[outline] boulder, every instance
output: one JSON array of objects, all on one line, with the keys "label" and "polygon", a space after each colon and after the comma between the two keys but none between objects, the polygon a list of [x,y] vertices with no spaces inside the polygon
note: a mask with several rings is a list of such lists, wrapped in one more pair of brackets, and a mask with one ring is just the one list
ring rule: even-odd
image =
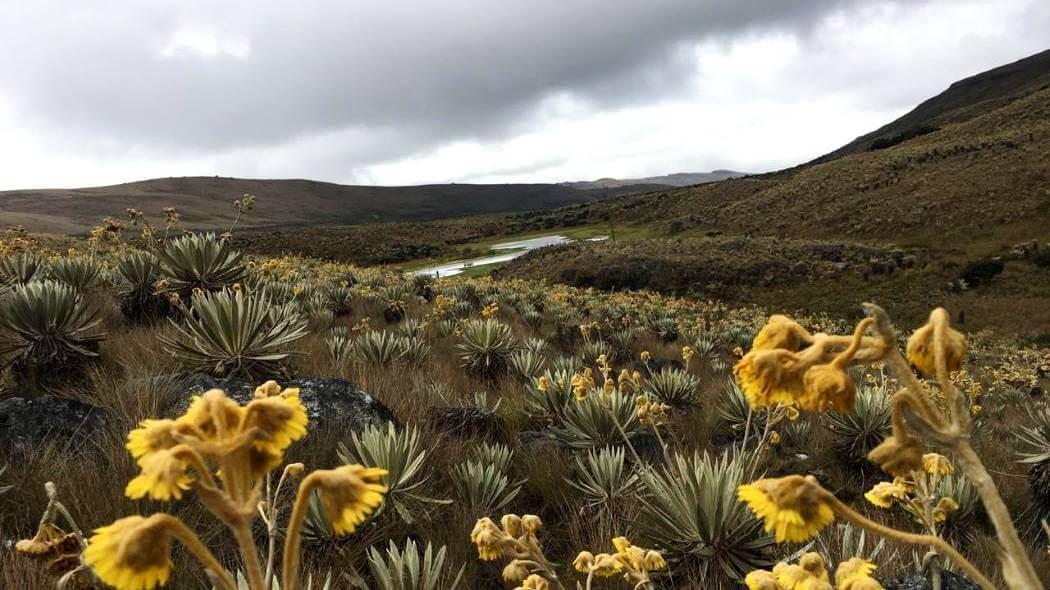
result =
[{"label": "boulder", "polygon": [[[324,429],[337,428],[342,430],[359,432],[370,426],[377,426],[389,423],[399,424],[391,410],[369,394],[359,389],[348,381],[336,378],[308,378],[288,381],[278,381],[282,387],[296,387],[300,389],[300,398],[305,406],[312,426]],[[223,389],[230,398],[243,404],[251,400],[257,384],[234,379],[218,378],[200,373],[177,376],[176,380],[187,394],[177,410],[182,412],[188,405],[192,395],[197,395],[211,389]]]},{"label": "boulder", "polygon": [[39,397],[29,398],[14,397],[0,401],[0,448],[8,453],[29,451],[48,439],[64,439],[75,445],[79,441],[86,441],[109,416],[109,412],[103,408],[72,399],[59,398],[49,395],[44,395]]}]

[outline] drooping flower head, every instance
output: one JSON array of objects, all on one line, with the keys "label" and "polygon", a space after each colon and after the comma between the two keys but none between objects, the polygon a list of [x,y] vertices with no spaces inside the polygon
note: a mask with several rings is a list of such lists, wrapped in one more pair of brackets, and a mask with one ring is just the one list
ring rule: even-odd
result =
[{"label": "drooping flower head", "polygon": [[160,501],[180,500],[184,491],[190,489],[193,479],[187,471],[188,465],[185,459],[179,456],[180,446],[172,449],[160,450],[144,456],[140,461],[141,473],[126,484],[125,495],[132,499],[139,499],[148,496],[152,499]]},{"label": "drooping flower head", "polygon": [[877,464],[887,473],[896,476],[905,476],[911,472],[920,469],[922,463],[923,449],[921,443],[913,437],[899,438],[895,436],[890,436],[868,454],[868,459]]},{"label": "drooping flower head", "polygon": [[812,476],[791,475],[786,477],[761,479],[749,484],[741,485],[738,489],[738,498],[744,502],[764,521],[766,531],[774,534],[777,542],[797,542],[804,541],[814,536],[818,531],[834,521],[834,513],[831,507],[822,497],[822,489]]},{"label": "drooping flower head", "polygon": [[957,370],[961,367],[966,355],[966,340],[964,335],[950,327],[950,321],[947,311],[942,308],[938,308],[932,311],[928,323],[914,332],[909,339],[906,349],[908,360],[925,375],[933,375],[937,374],[936,361],[936,350],[939,342],[944,350],[946,368],[949,372]]},{"label": "drooping flower head", "polygon": [[840,412],[849,412],[854,409],[856,398],[856,388],[852,378],[846,370],[833,363],[810,367],[806,372],[803,379],[804,390],[797,400],[798,406],[804,410],[824,413],[829,410]]},{"label": "drooping flower head", "polygon": [[746,575],[744,582],[749,590],[783,590],[772,572],[765,570],[754,570]]},{"label": "drooping flower head", "polygon": [[387,471],[380,468],[368,468],[355,464],[330,470],[313,472],[310,476],[316,478],[322,509],[337,536],[352,533],[382,502],[387,489],[381,482]]},{"label": "drooping flower head", "polygon": [[158,514],[150,517],[132,516],[120,519],[109,525],[95,530],[84,553],[84,562],[91,567],[100,580],[118,590],[148,590],[167,583],[173,568],[170,556],[171,538],[167,523],[171,516]]},{"label": "drooping flower head", "polygon": [[793,352],[798,352],[801,348],[810,338],[809,333],[798,323],[782,315],[772,315],[767,323],[756,335],[753,341],[752,350],[764,350],[783,349]]},{"label": "drooping flower head", "polygon": [[755,350],[744,356],[734,367],[734,373],[743,393],[752,407],[758,409],[777,404],[792,404],[804,391],[803,375],[804,370],[795,354],[785,350]]},{"label": "drooping flower head", "polygon": [[944,475],[948,475],[954,473],[955,469],[951,461],[945,456],[935,453],[927,453],[922,456],[922,466],[924,471],[929,474]]},{"label": "drooping flower head", "polygon": [[887,482],[883,481],[878,483],[870,490],[864,494],[865,498],[872,504],[878,507],[886,509],[891,508],[894,500],[899,500],[904,498],[908,491],[905,487],[896,482]]}]

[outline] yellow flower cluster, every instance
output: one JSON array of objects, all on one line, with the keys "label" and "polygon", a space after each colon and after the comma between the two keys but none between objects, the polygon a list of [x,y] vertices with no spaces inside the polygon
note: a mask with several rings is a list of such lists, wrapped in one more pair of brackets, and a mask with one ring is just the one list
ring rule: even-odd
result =
[{"label": "yellow flower cluster", "polygon": [[[126,485],[126,496],[166,501],[180,499],[187,490],[194,489],[206,507],[235,532],[246,556],[250,576],[259,581],[261,575],[251,542],[250,520],[258,510],[263,478],[282,462],[287,447],[307,434],[308,415],[296,388],[284,389],[271,380],[255,389],[254,398],[242,407],[219,390],[211,390],[193,399],[185,413],[176,419],[147,419],[128,435],[126,447],[139,465],[140,473]],[[131,516],[95,530],[84,552],[84,563],[92,568],[99,579],[118,590],[147,590],[166,583],[172,573],[171,542],[178,539],[228,589],[233,583],[218,562],[181,520],[166,514],[155,514],[149,517]],[[303,479],[288,529],[285,553],[285,580],[294,579],[298,565],[299,530],[311,495],[317,491],[321,507],[337,535],[350,533],[383,501],[385,469],[348,465],[330,470],[315,471]],[[292,473],[302,473],[301,464]]]},{"label": "yellow flower cluster", "polygon": [[831,578],[827,570],[823,559],[819,554],[811,552],[802,555],[797,564],[791,564],[784,562],[777,563],[771,571],[757,570],[750,572],[744,580],[749,590],[883,590],[881,584],[871,576],[877,566],[856,556],[838,565],[835,574],[835,586],[831,585]]},{"label": "yellow flower cluster", "polygon": [[600,553],[596,555],[588,551],[583,551],[578,554],[573,563],[573,567],[578,571],[596,577],[609,577],[623,574],[624,580],[636,587],[649,583],[649,573],[663,569],[668,565],[659,551],[649,550],[635,546],[624,536],[613,538],[614,553]]},{"label": "yellow flower cluster", "polygon": [[835,355],[830,352],[832,341],[826,334],[812,335],[796,322],[784,316],[774,315],[754,338],[752,350],[741,358],[734,367],[734,372],[742,390],[751,406],[757,409],[780,404],[795,405],[804,410],[823,412],[830,410],[842,412],[853,410],[856,394],[855,384],[846,369],[862,342],[863,333],[871,321],[867,319],[859,325],[847,348]]}]

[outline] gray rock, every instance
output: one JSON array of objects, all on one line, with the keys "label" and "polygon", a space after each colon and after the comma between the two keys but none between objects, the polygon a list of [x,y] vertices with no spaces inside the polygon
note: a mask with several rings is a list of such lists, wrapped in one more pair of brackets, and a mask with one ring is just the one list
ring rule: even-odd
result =
[{"label": "gray rock", "polygon": [[[370,426],[377,426],[391,423],[400,426],[392,411],[366,392],[362,391],[346,380],[335,378],[318,378],[314,379],[297,379],[285,382],[279,381],[282,387],[296,387],[300,389],[300,398],[306,408],[312,428],[337,428],[342,430],[359,432]],[[233,379],[217,378],[200,373],[177,376],[176,381],[186,393],[185,399],[180,402],[179,412],[186,408],[192,395],[197,395],[211,389],[223,389],[230,398],[244,404],[252,399],[256,385]]]},{"label": "gray rock", "polygon": [[46,440],[64,439],[73,445],[89,440],[91,436],[109,416],[108,410],[76,400],[43,395],[39,397],[31,398],[14,397],[0,401],[0,449],[10,453],[29,451]]},{"label": "gray rock", "polygon": [[[932,590],[932,585],[928,578],[919,574],[914,574],[904,579],[893,582],[884,582],[883,586],[885,590]],[[949,572],[942,572],[942,590],[981,590],[978,585],[959,575]]]}]

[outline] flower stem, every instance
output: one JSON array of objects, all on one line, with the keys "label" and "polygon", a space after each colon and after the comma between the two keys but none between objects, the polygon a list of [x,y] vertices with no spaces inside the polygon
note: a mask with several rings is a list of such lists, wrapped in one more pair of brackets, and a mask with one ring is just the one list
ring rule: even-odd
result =
[{"label": "flower stem", "polygon": [[241,518],[229,525],[237,541],[244,560],[246,572],[251,590],[265,590],[265,583],[257,549],[252,534],[248,518]]},{"label": "flower stem", "polygon": [[1030,561],[1025,547],[1019,538],[1008,510],[988,472],[967,439],[960,438],[954,447],[955,455],[965,476],[969,479],[981,497],[987,513],[996,531],[999,542],[1009,560],[1003,560],[1004,576],[1011,588],[1018,590],[1040,590],[1045,588]]},{"label": "flower stem", "polygon": [[282,590],[297,590],[299,580],[298,575],[301,540],[301,531],[309,505],[310,497],[316,484],[316,473],[312,473],[301,481],[286,531],[286,538],[283,553],[282,581],[281,586]]},{"label": "flower stem", "polygon": [[211,573],[213,578],[220,583],[225,590],[237,590],[235,582],[218,561],[212,553],[188,527],[180,519],[166,514],[165,525],[170,534],[184,546],[194,555],[207,571]]},{"label": "flower stem", "polygon": [[[995,585],[958,551],[940,537],[905,532],[882,525],[871,520],[858,513],[842,502],[829,492],[822,490],[822,496],[837,514],[851,523],[873,533],[905,543],[933,548],[956,564],[967,576],[985,590],[996,590]],[[1042,586],[1027,586],[1033,590]]]}]

